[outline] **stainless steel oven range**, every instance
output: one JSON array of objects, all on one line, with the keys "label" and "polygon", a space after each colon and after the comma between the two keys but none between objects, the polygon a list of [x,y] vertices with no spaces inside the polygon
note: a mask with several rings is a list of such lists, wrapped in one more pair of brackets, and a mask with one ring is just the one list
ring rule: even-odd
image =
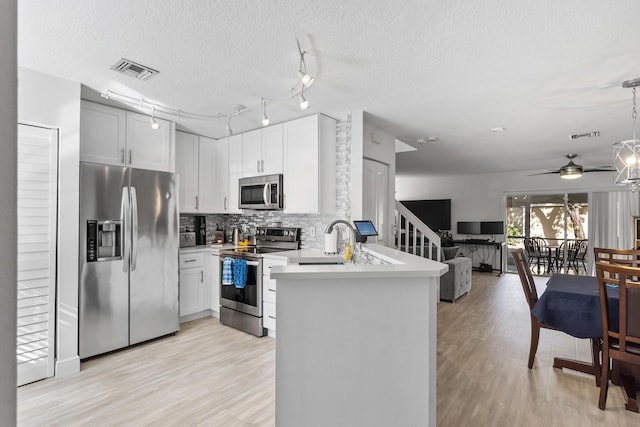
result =
[{"label": "stainless steel oven range", "polygon": [[[262,254],[273,252],[278,252],[298,249],[300,240],[300,229],[289,227],[257,227],[255,246],[239,247],[220,251],[219,259],[220,267],[219,285],[220,289],[220,319],[221,323],[260,337],[266,334],[262,320],[263,313],[262,304],[263,291],[262,286]],[[231,258],[233,262],[239,258],[247,262],[247,277],[244,287],[237,287],[233,284],[224,285],[222,280],[225,258]]]}]

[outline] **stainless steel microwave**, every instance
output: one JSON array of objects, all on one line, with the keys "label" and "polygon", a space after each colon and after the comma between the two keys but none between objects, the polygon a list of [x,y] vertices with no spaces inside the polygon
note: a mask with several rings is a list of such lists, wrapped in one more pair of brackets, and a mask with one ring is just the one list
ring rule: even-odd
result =
[{"label": "stainless steel microwave", "polygon": [[244,209],[269,210],[283,210],[283,174],[275,174],[269,175],[239,178],[239,208]]}]

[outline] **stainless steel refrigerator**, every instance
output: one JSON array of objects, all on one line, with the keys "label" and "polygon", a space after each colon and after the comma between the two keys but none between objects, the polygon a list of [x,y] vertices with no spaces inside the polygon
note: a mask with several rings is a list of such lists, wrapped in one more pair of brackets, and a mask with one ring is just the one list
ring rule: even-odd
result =
[{"label": "stainless steel refrigerator", "polygon": [[178,189],[177,176],[169,173],[88,163],[80,163],[80,172],[79,352],[81,359],[107,352],[178,331],[179,327],[179,269],[178,260],[179,240]]}]

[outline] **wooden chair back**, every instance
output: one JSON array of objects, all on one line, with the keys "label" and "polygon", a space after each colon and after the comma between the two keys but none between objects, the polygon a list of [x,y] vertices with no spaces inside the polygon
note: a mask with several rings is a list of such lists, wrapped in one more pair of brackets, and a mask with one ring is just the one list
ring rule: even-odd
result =
[{"label": "wooden chair back", "polygon": [[[610,357],[640,364],[640,282],[635,280],[640,274],[640,268],[599,262],[596,265],[596,275],[599,287],[601,313],[603,328],[603,345],[609,348]],[[617,287],[619,292],[619,325],[611,325],[609,321],[610,315],[608,300],[608,286]]]},{"label": "wooden chair back", "polygon": [[640,267],[640,250],[633,250],[602,248],[594,248],[595,259],[595,263],[602,263],[622,265],[633,267]]},{"label": "wooden chair back", "polygon": [[528,304],[531,311],[538,300],[538,295],[528,261],[525,256],[523,249],[512,249],[511,251],[526,298]]}]

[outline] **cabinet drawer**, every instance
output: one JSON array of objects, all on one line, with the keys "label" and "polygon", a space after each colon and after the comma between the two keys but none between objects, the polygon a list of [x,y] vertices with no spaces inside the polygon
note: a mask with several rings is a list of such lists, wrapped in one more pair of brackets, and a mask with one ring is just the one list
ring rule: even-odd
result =
[{"label": "cabinet drawer", "polygon": [[263,302],[263,327],[272,330],[276,330],[276,307],[275,303],[267,302]]},{"label": "cabinet drawer", "polygon": [[203,266],[203,253],[199,252],[201,253],[196,253],[180,254],[179,259],[179,263],[180,269],[186,268],[201,267]]},{"label": "cabinet drawer", "polygon": [[270,302],[275,304],[276,300],[276,281],[274,280],[265,280],[263,283],[263,300],[266,301]]}]

